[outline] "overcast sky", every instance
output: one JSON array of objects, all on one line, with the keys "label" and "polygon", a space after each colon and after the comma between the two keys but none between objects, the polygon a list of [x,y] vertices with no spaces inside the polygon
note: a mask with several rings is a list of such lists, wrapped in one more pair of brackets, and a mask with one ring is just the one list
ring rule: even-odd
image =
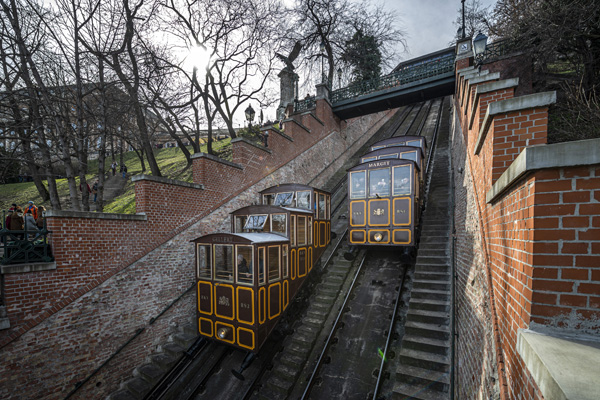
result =
[{"label": "overcast sky", "polygon": [[[385,6],[396,11],[400,17],[401,27],[407,34],[407,41],[409,53],[401,55],[403,61],[449,47],[450,42],[453,41],[457,29],[453,24],[462,6],[460,0],[384,0]],[[485,7],[495,3],[495,0],[481,0],[481,4]],[[473,0],[465,0],[468,4]]]}]

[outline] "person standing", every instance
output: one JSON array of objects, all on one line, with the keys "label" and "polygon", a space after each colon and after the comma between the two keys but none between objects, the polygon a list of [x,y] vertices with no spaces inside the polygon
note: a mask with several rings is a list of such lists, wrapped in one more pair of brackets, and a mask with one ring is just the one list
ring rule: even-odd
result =
[{"label": "person standing", "polygon": [[112,165],[111,163],[111,167],[113,174],[114,177],[116,175],[116,171],[117,165],[115,161],[113,161]]},{"label": "person standing", "polygon": [[92,193],[94,194],[94,198],[93,201],[95,204],[97,200],[98,186],[98,180],[96,180],[93,185],[92,188]]},{"label": "person standing", "polygon": [[[9,229],[15,231],[23,231],[24,227],[24,223],[23,210],[19,207],[18,206],[11,217],[10,224],[11,224]],[[19,233],[14,235],[20,239],[24,238],[22,233],[21,233]]]},{"label": "person standing", "polygon": [[122,164],[121,167],[120,171],[122,172],[122,176],[125,180],[127,172],[127,168],[125,164]]},{"label": "person standing", "polygon": [[38,229],[36,223],[36,221],[33,216],[31,210],[28,210],[25,215],[24,224],[25,230],[27,233],[27,238],[25,239],[33,239],[37,238],[38,234]]},{"label": "person standing", "polygon": [[29,201],[27,206],[24,211],[24,214],[27,214],[29,210],[30,212],[31,210],[32,215],[35,220],[37,220],[38,216],[38,210],[33,201]]},{"label": "person standing", "polygon": [[38,209],[38,213],[39,215],[37,220],[36,221],[36,225],[40,230],[44,228],[45,220],[45,211],[46,211],[44,206],[39,206]]}]

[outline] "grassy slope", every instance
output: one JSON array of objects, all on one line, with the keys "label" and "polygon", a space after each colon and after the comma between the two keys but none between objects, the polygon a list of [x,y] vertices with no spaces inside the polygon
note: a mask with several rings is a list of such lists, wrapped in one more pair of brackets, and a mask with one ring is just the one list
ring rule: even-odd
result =
[{"label": "grassy slope", "polygon": [[[13,202],[23,207],[31,200],[37,205],[44,205],[47,209],[51,208],[48,202],[42,202],[33,182],[11,184],[0,184],[0,210],[7,210]],[[188,182],[192,182],[192,168],[184,169],[186,165],[185,157],[178,147],[167,149],[157,149],[154,153],[163,176]],[[124,193],[105,205],[104,211],[114,213],[135,213],[134,184],[128,180]],[[137,175],[142,173],[141,163],[134,152],[126,152],[124,156],[124,161],[127,166],[129,176]],[[68,188],[66,179],[57,180],[62,207],[67,209]],[[217,151],[230,144],[230,139],[226,139],[213,144],[213,149]],[[89,163],[89,171],[97,171],[97,160]],[[97,175],[87,173],[86,178],[91,184]],[[107,172],[109,169],[111,160],[107,160]],[[146,162],[146,173],[150,173]],[[206,153],[206,145],[201,150]]]}]

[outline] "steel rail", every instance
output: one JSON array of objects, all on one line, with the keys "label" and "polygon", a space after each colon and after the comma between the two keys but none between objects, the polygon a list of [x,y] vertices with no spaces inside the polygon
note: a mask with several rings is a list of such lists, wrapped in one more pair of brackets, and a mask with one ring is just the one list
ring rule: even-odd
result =
[{"label": "steel rail", "polygon": [[344,314],[344,310],[352,292],[355,284],[359,276],[368,254],[368,252],[365,252],[355,275],[346,295],[342,305],[326,341],[323,349],[318,359],[301,399],[306,399],[310,392],[314,383],[315,378],[320,369],[321,365],[322,365],[327,351],[341,319]]},{"label": "steel rail", "polygon": [[373,400],[377,400],[377,396],[382,378],[387,353],[393,334],[399,306],[403,292],[403,288],[408,269],[408,266],[405,264],[404,270],[398,291],[398,294],[395,302],[394,309],[392,316],[384,349],[376,384],[373,396]]}]

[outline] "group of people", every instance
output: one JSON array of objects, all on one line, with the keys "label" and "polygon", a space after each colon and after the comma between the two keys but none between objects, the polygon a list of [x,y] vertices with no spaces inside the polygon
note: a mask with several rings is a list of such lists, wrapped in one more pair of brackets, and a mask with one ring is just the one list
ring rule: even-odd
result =
[{"label": "group of people", "polygon": [[[5,221],[4,220],[6,229],[14,231],[24,231],[28,232],[28,238],[34,238],[38,236],[38,231],[44,228],[45,208],[44,206],[36,207],[33,201],[29,201],[28,204],[24,209],[13,203],[7,214]],[[15,235],[22,239],[23,237],[22,233]],[[29,234],[30,232],[35,233],[32,235]]]},{"label": "group of people", "polygon": [[[121,164],[120,168],[120,172],[121,172],[123,178],[125,179],[127,175],[127,167],[125,164]],[[116,174],[118,164],[115,162],[114,161],[111,165],[113,176],[117,175]]]}]

